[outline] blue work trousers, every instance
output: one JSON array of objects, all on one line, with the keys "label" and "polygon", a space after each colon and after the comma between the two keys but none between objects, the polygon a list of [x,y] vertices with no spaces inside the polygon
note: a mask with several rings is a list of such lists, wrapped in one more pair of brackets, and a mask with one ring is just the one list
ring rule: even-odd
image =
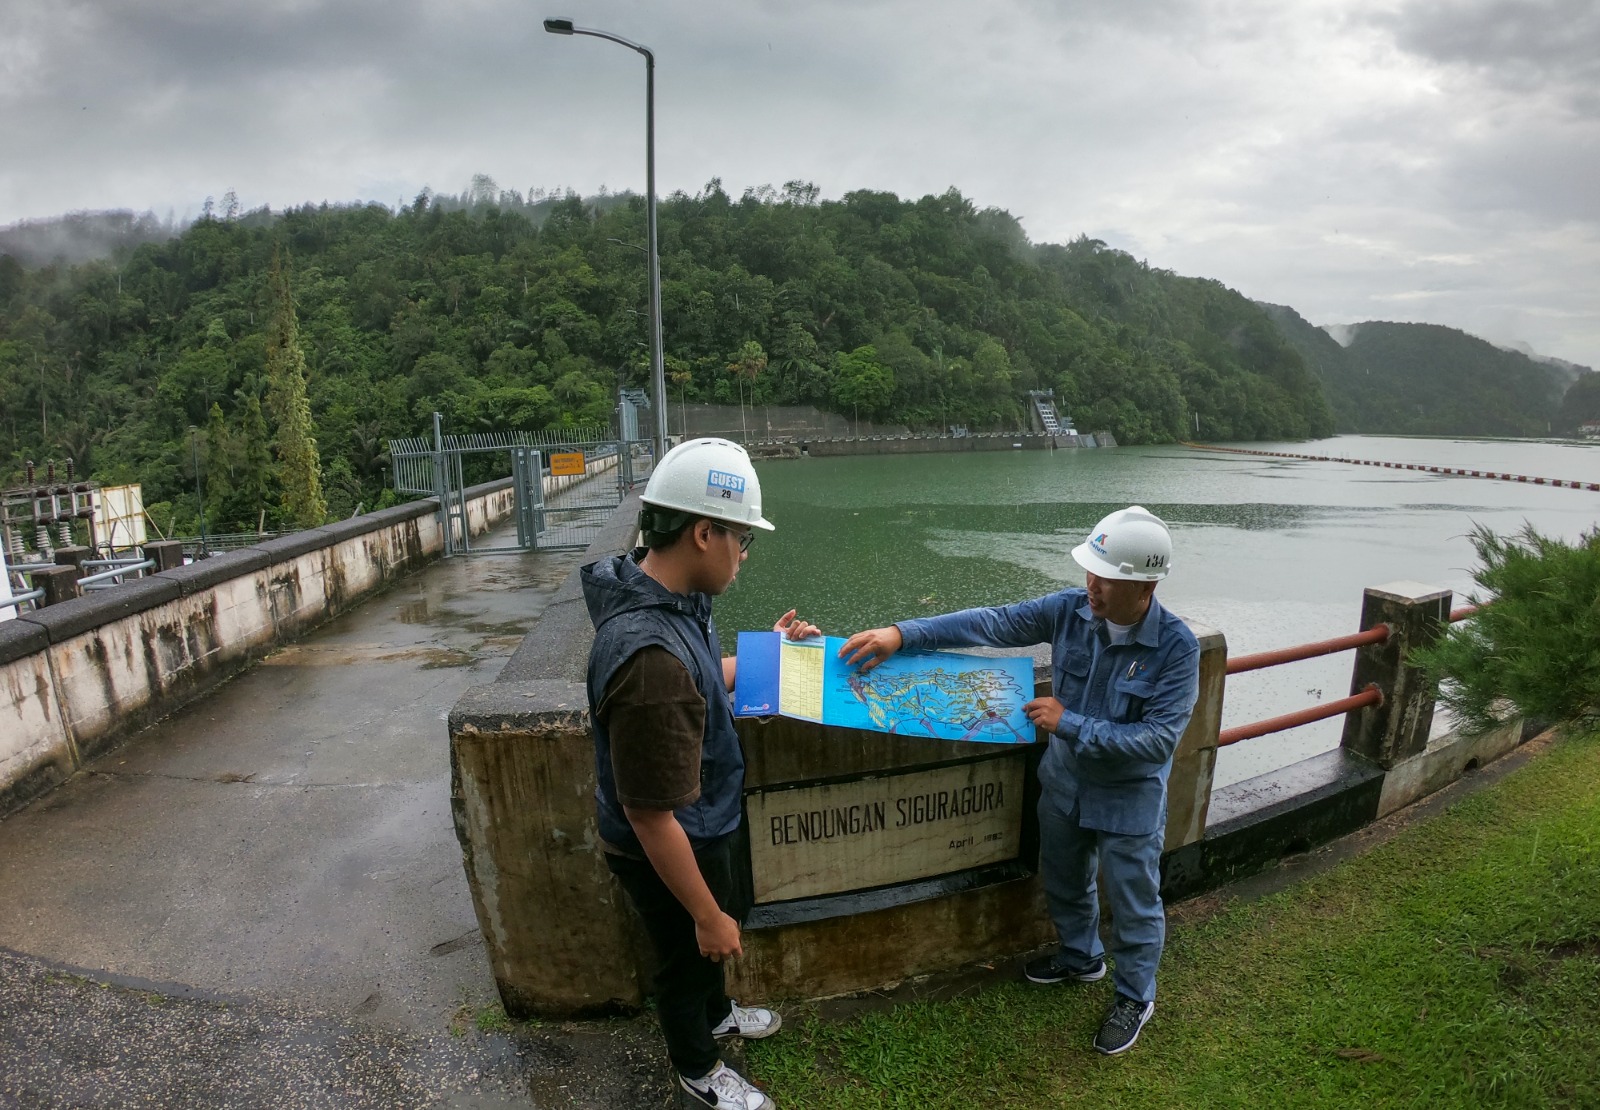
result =
[{"label": "blue work trousers", "polygon": [[1103,876],[1111,914],[1111,954],[1114,964],[1113,979],[1117,992],[1142,1002],[1154,1001],[1156,974],[1164,944],[1165,922],[1160,890],[1160,860],[1164,838],[1164,826],[1149,834],[1124,835],[1080,827],[1076,799],[1063,808],[1062,799],[1045,784],[1038,806],[1042,877],[1049,911],[1058,932],[1061,964],[1086,968],[1106,954],[1099,933],[1099,905],[1097,876]]}]

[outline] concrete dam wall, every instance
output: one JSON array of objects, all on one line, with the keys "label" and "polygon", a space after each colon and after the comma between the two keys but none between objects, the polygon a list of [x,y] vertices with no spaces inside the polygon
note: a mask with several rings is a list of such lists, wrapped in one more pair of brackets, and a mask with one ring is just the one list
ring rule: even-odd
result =
[{"label": "concrete dam wall", "polygon": [[[429,498],[274,539],[20,615],[0,625],[0,816],[53,788],[91,760],[286,642],[293,640],[440,555],[444,547],[436,500]],[[483,532],[513,513],[513,494],[509,478],[469,489],[467,511],[472,532]]]}]

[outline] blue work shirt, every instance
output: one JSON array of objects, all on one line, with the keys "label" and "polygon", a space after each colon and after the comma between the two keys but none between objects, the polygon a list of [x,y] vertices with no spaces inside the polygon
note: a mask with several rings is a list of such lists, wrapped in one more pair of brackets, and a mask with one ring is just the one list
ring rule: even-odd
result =
[{"label": "blue work shirt", "polygon": [[973,646],[1020,647],[1049,643],[1052,649],[1052,688],[1065,710],[1040,767],[1040,781],[1069,812],[1074,801],[1079,809],[1081,827],[1118,834],[1147,835],[1162,829],[1166,815],[1166,785],[1174,753],[1198,699],[1199,645],[1189,628],[1152,598],[1147,612],[1124,643],[1111,645],[1105,621],[1092,615],[1085,589],[1075,588],[1006,606],[978,608],[897,623],[907,649]]}]

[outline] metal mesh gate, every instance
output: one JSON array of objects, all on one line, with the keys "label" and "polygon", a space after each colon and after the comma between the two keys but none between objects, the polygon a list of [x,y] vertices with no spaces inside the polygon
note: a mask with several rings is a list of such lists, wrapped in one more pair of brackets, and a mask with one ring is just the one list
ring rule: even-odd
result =
[{"label": "metal mesh gate", "polygon": [[[393,438],[389,442],[396,491],[438,498],[445,539],[444,555],[505,553],[554,548],[586,547],[629,489],[648,478],[653,459],[649,442],[618,438],[607,428],[567,428],[550,431],[444,434],[436,413],[434,437]],[[469,485],[507,477],[512,479],[515,505],[516,543],[475,544],[465,494]]]},{"label": "metal mesh gate", "polygon": [[648,477],[651,458],[648,445],[622,439],[600,443],[570,442],[543,446],[541,481],[528,485],[533,512],[535,548],[587,547],[619,503],[626,490]]}]

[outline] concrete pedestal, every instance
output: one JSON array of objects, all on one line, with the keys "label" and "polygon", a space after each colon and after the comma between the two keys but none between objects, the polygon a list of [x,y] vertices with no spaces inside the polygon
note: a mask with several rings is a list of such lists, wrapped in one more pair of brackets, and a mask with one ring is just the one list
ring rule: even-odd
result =
[{"label": "concrete pedestal", "polygon": [[31,581],[35,588],[43,590],[44,594],[42,604],[47,606],[77,598],[80,593],[77,583],[80,576],[79,569],[71,564],[31,572]]},{"label": "concrete pedestal", "polygon": [[83,562],[93,554],[93,549],[85,546],[74,545],[55,548],[54,561],[58,566],[69,566],[73,568],[79,578],[84,576]]},{"label": "concrete pedestal", "polygon": [[1383,694],[1383,703],[1350,713],[1346,718],[1342,741],[1343,748],[1369,759],[1386,769],[1425,750],[1433,718],[1436,691],[1420,667],[1408,661],[1411,650],[1435,642],[1447,628],[1452,597],[1451,591],[1411,581],[1401,581],[1365,590],[1360,628],[1364,631],[1386,623],[1391,633],[1384,642],[1359,648],[1353,670],[1351,691],[1352,695],[1375,683]]},{"label": "concrete pedestal", "polygon": [[154,573],[176,569],[183,565],[183,543],[178,540],[152,542],[143,545],[142,552],[145,558],[155,562]]}]

